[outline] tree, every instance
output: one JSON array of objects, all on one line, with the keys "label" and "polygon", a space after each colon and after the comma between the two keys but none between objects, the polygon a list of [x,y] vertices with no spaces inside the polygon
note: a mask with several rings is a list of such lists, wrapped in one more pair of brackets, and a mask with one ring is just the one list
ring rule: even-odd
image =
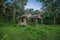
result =
[{"label": "tree", "polygon": [[[19,10],[21,10],[19,11],[23,13],[24,7],[26,4],[27,0],[12,0],[13,4],[13,20],[15,20],[16,16],[16,11]],[[18,5],[17,6],[17,4],[18,4]]]},{"label": "tree", "polygon": [[[44,10],[46,11],[45,14],[48,13],[48,15],[53,17],[54,17],[54,24],[56,24],[56,18],[58,13],[57,10],[58,9],[57,6],[59,3],[56,2],[59,1],[60,2],[59,0],[38,0],[43,3],[44,6],[43,7]],[[59,6],[58,5],[58,7],[59,7]],[[52,15],[50,15],[50,14],[51,14]]]},{"label": "tree", "polygon": [[[3,20],[6,20],[9,19],[10,21],[9,17],[11,17],[11,20],[13,16],[13,20],[17,20],[16,19],[17,14],[16,14],[19,10],[20,13],[18,14],[22,13],[23,15],[24,11],[24,7],[26,4],[28,0],[9,0],[11,1],[7,0],[0,0],[0,11],[2,15],[6,15],[4,17],[5,19]],[[2,4],[3,4],[3,5],[2,6]],[[1,10],[2,10],[2,11],[1,12]],[[7,19],[6,19],[6,18],[7,18]]]}]

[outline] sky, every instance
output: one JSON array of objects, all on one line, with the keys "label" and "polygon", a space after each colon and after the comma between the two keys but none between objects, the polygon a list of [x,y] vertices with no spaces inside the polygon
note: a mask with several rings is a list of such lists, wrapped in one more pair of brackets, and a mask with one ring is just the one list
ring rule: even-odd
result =
[{"label": "sky", "polygon": [[42,3],[41,3],[36,0],[28,0],[27,5],[25,7],[26,10],[27,8],[30,9],[30,8],[36,10],[41,10],[42,6]]}]

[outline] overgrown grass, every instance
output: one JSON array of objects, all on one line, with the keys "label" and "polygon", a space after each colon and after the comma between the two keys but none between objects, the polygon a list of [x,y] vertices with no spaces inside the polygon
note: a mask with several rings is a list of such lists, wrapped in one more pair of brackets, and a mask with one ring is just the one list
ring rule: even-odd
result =
[{"label": "overgrown grass", "polygon": [[0,27],[0,40],[60,40],[60,25],[40,25],[36,27],[35,26],[29,25],[26,27],[17,26],[17,24],[9,24],[7,25],[8,24],[4,25],[2,26],[4,27]]}]

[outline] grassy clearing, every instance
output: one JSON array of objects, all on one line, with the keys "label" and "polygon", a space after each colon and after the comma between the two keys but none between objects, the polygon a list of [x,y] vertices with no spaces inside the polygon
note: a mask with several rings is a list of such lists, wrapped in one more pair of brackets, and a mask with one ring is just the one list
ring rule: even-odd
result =
[{"label": "grassy clearing", "polygon": [[15,25],[5,25],[2,27],[0,27],[0,40],[60,40],[60,25],[41,25],[37,27],[33,26],[35,27],[32,26],[22,27]]}]

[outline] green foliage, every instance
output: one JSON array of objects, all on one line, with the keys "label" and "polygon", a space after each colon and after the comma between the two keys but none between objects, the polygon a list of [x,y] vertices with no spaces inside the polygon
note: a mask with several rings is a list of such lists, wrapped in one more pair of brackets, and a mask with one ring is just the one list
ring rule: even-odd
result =
[{"label": "green foliage", "polygon": [[[29,25],[27,27],[21,27],[21,26],[16,27],[18,26],[14,27],[14,24],[13,27],[11,27],[12,25],[9,25],[9,26],[6,25],[6,26],[0,28],[1,31],[0,31],[0,35],[2,33],[3,35],[0,36],[0,37],[2,36],[2,38],[0,39],[1,40],[1,39],[5,39],[5,40],[60,40],[60,32],[59,31],[60,31],[60,27],[59,27],[60,25],[41,25],[37,27],[34,27]],[[6,26],[8,26],[6,27]]]},{"label": "green foliage", "polygon": [[[17,16],[20,16],[20,14],[26,13],[25,12],[24,7],[26,4],[28,0],[10,0],[10,2],[7,1],[9,0],[0,0],[0,16],[4,19],[2,19],[5,23],[10,22],[13,20],[15,20]],[[17,14],[18,11],[18,15]],[[1,14],[2,14],[2,15],[1,16]],[[0,17],[0,19],[1,19],[1,18]]]},{"label": "green foliage", "polygon": [[[56,21],[58,16],[59,16],[60,13],[60,1],[59,0],[38,0],[39,1],[42,2],[43,5],[42,10],[43,10],[43,16],[42,17],[43,17],[43,19],[49,16],[49,15],[51,18],[54,18],[52,20],[49,21],[53,21],[55,25],[56,24],[56,22],[58,23],[58,22]],[[54,21],[53,20],[54,19]],[[48,21],[46,20],[46,21]],[[46,22],[47,23],[47,22]],[[59,23],[60,24],[60,23]]]},{"label": "green foliage", "polygon": [[0,40],[11,40],[9,36],[9,35],[6,34],[2,37],[4,38]]}]

